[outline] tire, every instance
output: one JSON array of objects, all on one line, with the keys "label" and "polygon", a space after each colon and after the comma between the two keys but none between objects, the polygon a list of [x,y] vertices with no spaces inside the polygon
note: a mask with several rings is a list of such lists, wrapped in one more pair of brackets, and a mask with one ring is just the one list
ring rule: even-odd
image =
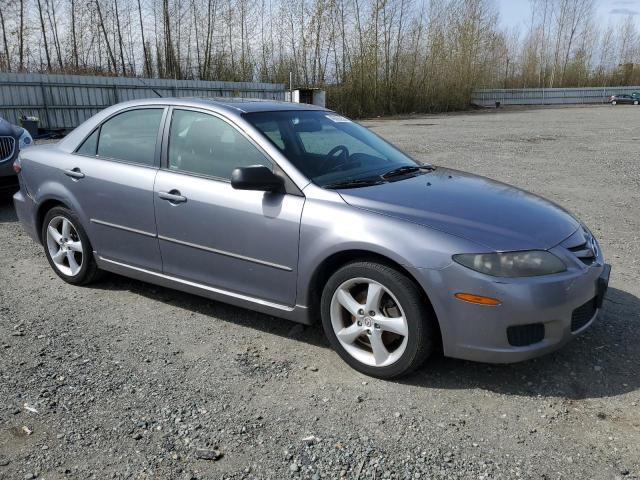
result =
[{"label": "tire", "polygon": [[615,100],[611,102],[612,103],[610,104],[615,106],[617,103]]},{"label": "tire", "polygon": [[[54,207],[46,213],[42,226],[41,236],[45,254],[50,265],[56,274],[66,282],[75,285],[86,285],[97,279],[100,273],[93,255],[93,250],[87,235],[77,215],[72,211],[64,207]],[[54,229],[55,233],[50,228]]]},{"label": "tire", "polygon": [[639,104],[638,100],[634,100],[633,103],[633,105],[638,105]]},{"label": "tire", "polygon": [[[323,290],[321,301],[321,312],[323,328],[332,346],[344,361],[356,370],[370,376],[387,379],[399,377],[410,373],[422,365],[434,350],[436,335],[435,320],[423,297],[421,290],[412,280],[392,267],[376,262],[358,261],[343,266],[330,277]],[[380,348],[381,342],[385,349]]]}]

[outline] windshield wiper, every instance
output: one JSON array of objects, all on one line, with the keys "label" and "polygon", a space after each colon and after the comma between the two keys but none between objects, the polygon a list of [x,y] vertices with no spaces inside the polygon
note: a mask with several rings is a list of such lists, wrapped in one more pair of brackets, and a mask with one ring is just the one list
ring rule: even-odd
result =
[{"label": "windshield wiper", "polygon": [[372,178],[346,180],[332,183],[322,186],[325,188],[331,189],[354,188],[377,185],[387,182],[378,177],[370,177]]},{"label": "windshield wiper", "polygon": [[390,178],[409,174],[424,170],[435,170],[435,167],[429,165],[413,166],[409,165],[405,165],[394,169],[387,172],[381,175],[381,178],[386,179]]}]

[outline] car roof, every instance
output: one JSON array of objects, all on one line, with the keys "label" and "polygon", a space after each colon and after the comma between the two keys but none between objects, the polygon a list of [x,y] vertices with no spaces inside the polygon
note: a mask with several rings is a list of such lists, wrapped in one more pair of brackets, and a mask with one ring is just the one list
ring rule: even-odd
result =
[{"label": "car roof", "polygon": [[313,105],[273,100],[256,99],[237,97],[209,97],[205,98],[197,97],[157,97],[159,98],[142,99],[134,100],[118,104],[121,108],[134,106],[155,104],[179,106],[197,107],[215,110],[223,110],[229,113],[237,114],[257,112],[303,110],[312,110],[327,111],[326,108]]},{"label": "car roof", "polygon": [[150,106],[166,106],[200,108],[221,114],[227,117],[241,117],[243,113],[282,111],[331,111],[325,108],[308,104],[304,104],[271,100],[254,99],[235,97],[213,97],[209,98],[189,97],[156,97],[131,100],[112,105],[98,113],[75,129],[58,144],[58,148],[64,151],[73,152],[97,124],[101,123],[110,116],[130,108]]}]

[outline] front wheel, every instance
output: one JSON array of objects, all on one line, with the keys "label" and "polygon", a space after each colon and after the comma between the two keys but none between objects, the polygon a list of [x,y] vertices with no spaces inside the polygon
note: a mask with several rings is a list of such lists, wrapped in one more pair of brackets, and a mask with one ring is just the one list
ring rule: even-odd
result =
[{"label": "front wheel", "polygon": [[633,103],[633,105],[638,105],[639,103],[639,101],[638,100],[634,100]]},{"label": "front wheel", "polygon": [[611,102],[612,103],[610,104],[615,106],[617,103],[615,100]]},{"label": "front wheel", "polygon": [[62,207],[56,207],[47,212],[44,219],[42,229],[42,238],[46,257],[55,273],[65,281],[75,285],[85,285],[96,279],[99,273],[90,242],[77,216],[69,209]]},{"label": "front wheel", "polygon": [[323,291],[321,303],[323,328],[332,346],[346,363],[360,372],[379,378],[393,378],[407,374],[421,366],[434,349],[435,331],[435,319],[425,303],[419,287],[404,274],[384,264],[362,261],[349,264],[341,268],[330,277]]}]

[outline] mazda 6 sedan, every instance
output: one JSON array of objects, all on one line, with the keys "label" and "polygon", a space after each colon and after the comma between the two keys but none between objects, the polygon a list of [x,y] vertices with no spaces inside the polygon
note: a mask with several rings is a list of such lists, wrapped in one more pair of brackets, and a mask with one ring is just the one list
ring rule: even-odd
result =
[{"label": "mazda 6 sedan", "polygon": [[260,101],[157,98],[124,103],[108,108],[81,125],[58,144],[28,148],[16,162],[21,188],[14,198],[17,213],[26,231],[41,244],[52,269],[65,281],[78,286],[92,282],[102,269],[306,324],[320,321],[331,345],[348,364],[365,374],[385,378],[397,377],[418,368],[433,351],[441,348],[446,356],[485,362],[507,363],[524,360],[556,349],[589,327],[601,309],[610,271],[599,246],[589,229],[565,210],[540,197],[487,178],[417,162],[365,128],[332,111],[307,105]]}]

